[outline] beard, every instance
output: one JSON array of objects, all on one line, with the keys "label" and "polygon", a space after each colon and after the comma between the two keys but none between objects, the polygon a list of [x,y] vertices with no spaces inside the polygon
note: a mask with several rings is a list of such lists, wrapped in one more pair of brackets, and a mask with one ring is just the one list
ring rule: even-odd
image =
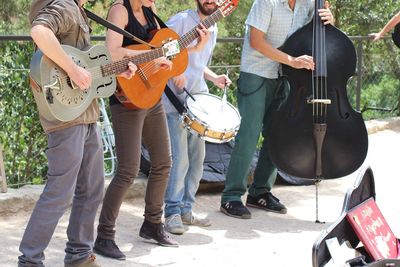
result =
[{"label": "beard", "polygon": [[197,5],[199,10],[203,15],[208,16],[215,12],[218,8],[218,7],[214,1],[214,7],[212,8],[206,8],[203,6],[201,4],[199,0],[195,0],[197,1]]}]

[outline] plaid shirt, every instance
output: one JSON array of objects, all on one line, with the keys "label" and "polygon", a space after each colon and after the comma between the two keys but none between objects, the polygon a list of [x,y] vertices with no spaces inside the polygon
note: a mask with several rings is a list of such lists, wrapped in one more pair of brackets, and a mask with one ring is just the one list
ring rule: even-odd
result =
[{"label": "plaid shirt", "polygon": [[294,10],[291,10],[288,4],[288,0],[255,0],[246,21],[246,29],[241,61],[241,71],[258,75],[270,79],[277,79],[280,65],[279,63],[268,58],[250,46],[250,26],[255,28],[265,33],[265,40],[276,48],[282,46],[286,39],[297,30],[311,20],[314,13],[314,0],[297,0]]}]

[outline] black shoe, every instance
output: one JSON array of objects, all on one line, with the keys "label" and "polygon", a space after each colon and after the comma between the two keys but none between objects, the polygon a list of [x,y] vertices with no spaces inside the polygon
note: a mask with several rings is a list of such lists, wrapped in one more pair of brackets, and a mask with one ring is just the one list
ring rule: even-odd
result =
[{"label": "black shoe", "polygon": [[250,196],[252,195],[248,194],[246,204],[247,206],[261,209],[278,213],[285,214],[287,213],[287,209],[284,205],[280,203],[279,199],[274,196],[273,196],[271,192],[266,192],[266,193],[255,196]]},{"label": "black shoe", "polygon": [[145,220],[142,225],[139,234],[140,237],[147,239],[151,239],[155,240],[158,244],[162,246],[173,247],[177,247],[180,245],[168,235],[164,228],[164,225],[161,223],[152,223],[149,221]]},{"label": "black shoe", "polygon": [[122,253],[116,244],[114,240],[100,238],[99,235],[96,239],[93,250],[96,253],[103,256],[119,260],[125,260],[126,256]]},{"label": "black shoe", "polygon": [[243,205],[241,201],[231,201],[221,205],[220,210],[220,211],[229,216],[237,218],[245,219],[249,219],[251,218],[251,214],[249,210]]}]

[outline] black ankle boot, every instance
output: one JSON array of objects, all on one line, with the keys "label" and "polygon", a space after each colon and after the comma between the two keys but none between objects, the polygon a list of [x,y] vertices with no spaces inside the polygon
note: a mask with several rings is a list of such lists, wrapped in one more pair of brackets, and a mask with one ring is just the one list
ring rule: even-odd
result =
[{"label": "black ankle boot", "polygon": [[149,221],[145,220],[144,221],[139,232],[139,236],[146,239],[152,239],[156,241],[159,245],[163,246],[174,247],[178,247],[178,243],[170,237],[164,229],[164,225],[161,223],[153,223]]},{"label": "black ankle boot", "polygon": [[93,250],[94,252],[103,256],[112,258],[120,260],[125,260],[126,256],[121,252],[119,248],[116,244],[114,240],[108,239],[104,239],[98,236],[96,239]]}]

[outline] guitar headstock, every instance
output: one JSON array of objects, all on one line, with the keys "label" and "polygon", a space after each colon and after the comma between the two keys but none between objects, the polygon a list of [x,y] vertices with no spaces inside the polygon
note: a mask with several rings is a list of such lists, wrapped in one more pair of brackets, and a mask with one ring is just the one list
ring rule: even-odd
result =
[{"label": "guitar headstock", "polygon": [[238,6],[239,0],[218,0],[217,3],[218,7],[219,6],[218,10],[219,9],[224,17],[225,17],[228,15]]}]

